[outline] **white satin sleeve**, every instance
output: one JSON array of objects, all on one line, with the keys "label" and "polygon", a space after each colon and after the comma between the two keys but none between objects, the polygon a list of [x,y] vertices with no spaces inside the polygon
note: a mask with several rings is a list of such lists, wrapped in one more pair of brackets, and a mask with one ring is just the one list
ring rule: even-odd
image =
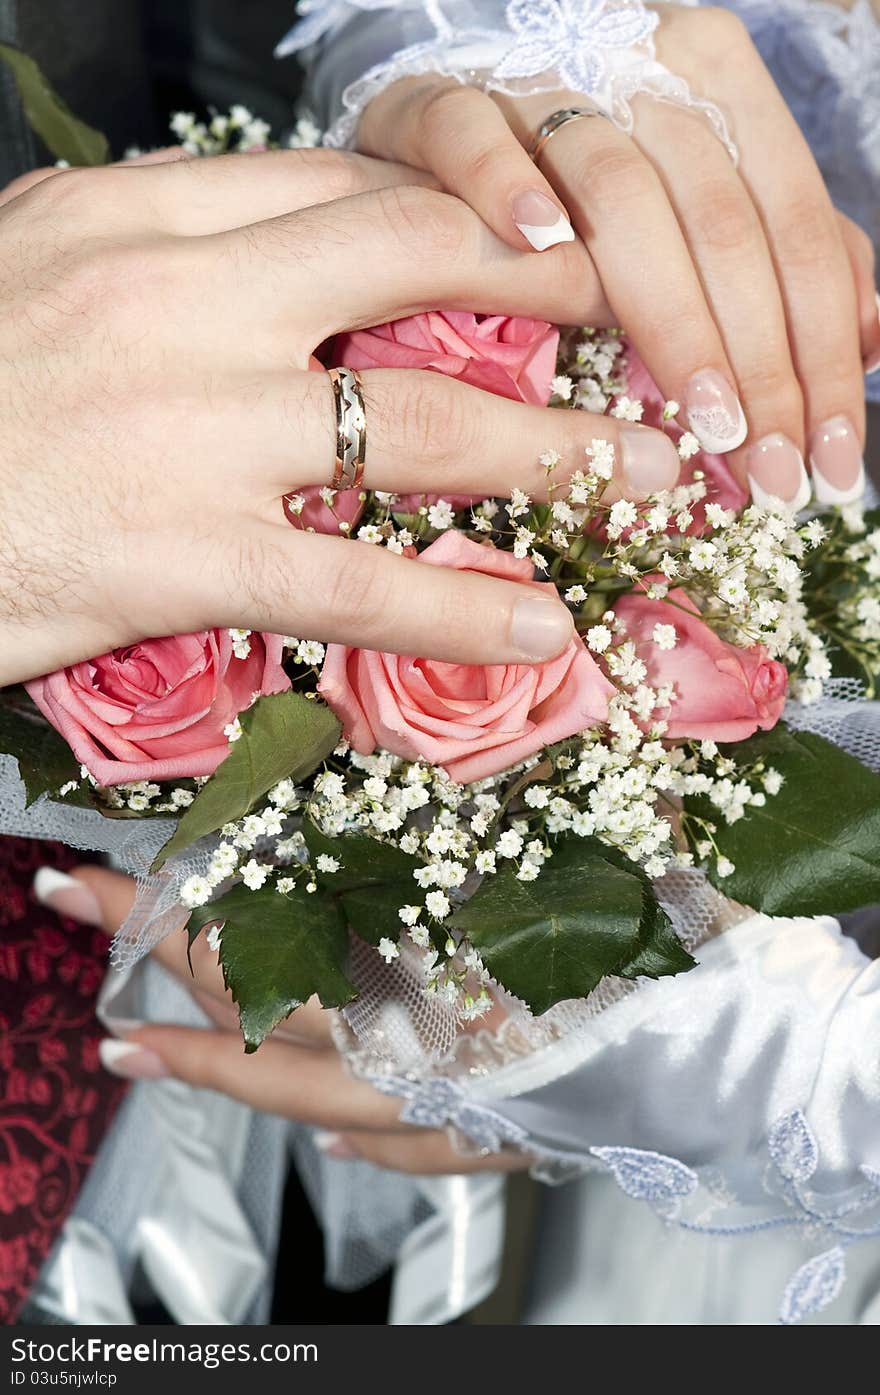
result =
[{"label": "white satin sleeve", "polygon": [[811,1238],[812,1257],[793,1277],[782,1299],[782,1320],[795,1321],[832,1301],[844,1281],[848,1248],[869,1242],[880,1248],[880,961],[870,961],[833,919],[773,919],[755,914],[701,948],[698,967],[688,974],[647,984],[607,1008],[582,1029],[487,1074],[470,1067],[452,1078],[415,1081],[374,1078],[379,1087],[407,1098],[403,1115],[414,1122],[450,1125],[479,1148],[515,1147],[532,1154],[546,1180],[562,1180],[596,1168],[609,1172],[626,1195],[653,1208],[669,1224],[719,1237],[798,1228]]},{"label": "white satin sleeve", "polygon": [[632,128],[631,100],[639,91],[704,111],[731,152],[736,154],[717,106],[692,97],[687,84],[656,59],[653,36],[659,20],[657,6],[650,8],[639,0],[497,0],[303,0],[299,21],[277,47],[277,55],[301,54],[307,69],[305,101],[330,146],[353,145],[361,112],[383,89],[402,77],[433,73],[514,96],[568,89],[587,97],[626,131]]}]

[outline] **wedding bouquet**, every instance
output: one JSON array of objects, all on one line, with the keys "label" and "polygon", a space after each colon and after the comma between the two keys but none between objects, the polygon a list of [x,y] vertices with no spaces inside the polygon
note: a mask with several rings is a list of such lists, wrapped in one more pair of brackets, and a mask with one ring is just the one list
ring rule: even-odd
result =
[{"label": "wedding bouquet", "polygon": [[[880,777],[810,728],[809,713],[828,691],[873,697],[880,668],[880,512],[851,507],[805,521],[749,502],[721,459],[703,454],[621,333],[611,330],[564,331],[528,319],[435,312],[340,337],[322,353],[326,365],[421,367],[527,403],[610,414],[668,431],[683,463],[679,486],[640,503],[609,497],[614,447],[597,437],[570,477],[550,449],[541,458],[547,485],[539,501],[514,488],[505,499],[307,489],[283,501],[290,525],[339,535],[347,546],[381,546],[421,564],[477,571],[557,592],[574,616],[576,634],[563,654],[544,665],[463,666],[242,629],[145,640],[0,694],[0,749],[16,758],[28,800],[97,811],[112,820],[172,820],[174,825],[151,870],[193,940],[205,931],[237,1004],[248,1051],[313,994],[327,1007],[342,1007],[357,994],[349,972],[350,936],[357,936],[389,963],[405,952],[420,958],[423,987],[466,1021],[484,1013],[500,988],[540,1014],[559,1002],[588,996],[602,980],[674,975],[694,965],[660,902],[667,873],[696,866],[731,899],[775,915],[837,914],[880,899]],[[260,146],[268,132],[241,107],[207,127],[179,114],[172,126],[193,154]]]},{"label": "wedding bouquet", "polygon": [[545,453],[546,499],[407,496],[313,488],[284,500],[291,524],[344,536],[349,546],[382,546],[421,563],[478,571],[557,591],[574,615],[577,635],[558,658],[542,665],[467,667],[239,630],[146,640],[4,693],[0,745],[17,759],[30,797],[96,807],[109,818],[173,817],[177,827],[153,865],[160,877],[201,859],[176,888],[191,940],[206,929],[237,1003],[248,1050],[310,995],[339,1008],[356,993],[347,973],[350,931],[393,961],[405,941],[421,955],[425,992],[443,995],[466,1020],[487,1009],[493,982],[541,1013],[561,1000],[584,997],[608,974],[628,979],[678,973],[694,962],[677,939],[652,884],[671,868],[698,865],[729,897],[777,915],[836,913],[868,903],[880,894],[880,780],[850,755],[799,725],[834,677],[855,679],[872,694],[880,664],[880,516],[853,508],[803,522],[747,502],[721,459],[702,455],[621,334],[611,331],[566,332],[523,319],[434,312],[343,337],[328,351],[336,364],[424,367],[524,401],[600,412],[665,428],[676,439],[683,466],[680,486],[641,503],[605,501],[614,465],[612,446],[596,438],[572,478],[558,479],[559,458]]}]

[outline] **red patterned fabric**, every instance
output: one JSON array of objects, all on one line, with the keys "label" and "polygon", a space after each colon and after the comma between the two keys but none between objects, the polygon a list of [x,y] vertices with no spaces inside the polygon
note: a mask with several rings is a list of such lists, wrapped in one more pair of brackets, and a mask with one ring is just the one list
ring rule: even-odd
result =
[{"label": "red patterned fabric", "polygon": [[102,1070],[96,1049],[104,1033],[95,1016],[95,1001],[106,969],[108,941],[100,932],[54,916],[34,900],[30,889],[35,870],[43,864],[65,869],[75,864],[72,854],[55,844],[0,837],[0,1322],[12,1323],[79,1192],[98,1145],[124,1093],[125,1085]]}]

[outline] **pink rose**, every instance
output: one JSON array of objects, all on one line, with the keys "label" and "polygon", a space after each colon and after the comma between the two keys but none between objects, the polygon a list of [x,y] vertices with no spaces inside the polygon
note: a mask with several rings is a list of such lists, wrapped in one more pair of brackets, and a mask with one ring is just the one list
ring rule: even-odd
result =
[{"label": "pink rose", "polygon": [[[770,730],[779,722],[786,698],[788,675],[785,665],[770,658],[762,645],[743,650],[722,640],[702,619],[689,597],[681,589],[670,591],[668,601],[656,601],[640,595],[626,595],[614,607],[647,670],[647,683],[656,688],[673,683],[677,697],[665,714],[668,738],[738,742],[754,734],[756,730]],[[673,649],[662,649],[652,638],[657,624],[675,626],[676,643]]]},{"label": "pink rose", "polygon": [[[724,457],[701,452],[682,463],[679,484],[693,483],[693,471],[698,468],[703,471],[708,487],[706,500],[693,506],[694,523],[688,532],[698,535],[706,531],[705,502],[714,502],[725,508],[741,511],[749,501],[746,493],[733,476]],[[663,429],[677,442],[685,432],[675,422],[663,423],[662,416],[665,405],[665,398],[635,350],[627,344],[625,373],[628,396],[642,402],[644,408],[642,423],[656,429]]]},{"label": "pink rose", "polygon": [[39,709],[68,742],[75,755],[101,785],[211,775],[230,749],[223,729],[259,695],[282,692],[291,685],[281,665],[282,646],[280,636],[252,633],[248,658],[235,658],[228,629],[216,629],[183,636],[146,640],[29,682],[26,688]]},{"label": "pink rose", "polygon": [[355,369],[383,368],[430,369],[507,398],[536,405],[546,405],[550,398],[560,332],[549,323],[516,316],[482,316],[456,311],[421,313],[370,329],[355,331],[336,338],[333,361]]},{"label": "pink rose", "polygon": [[[421,759],[443,767],[454,781],[469,783],[503,771],[550,744],[604,721],[613,688],[577,637],[558,658],[541,665],[467,666],[332,645],[328,647],[318,690],[342,721],[347,739],[360,754],[369,754],[378,746],[410,760]],[[447,531],[420,554],[418,562],[477,572],[521,582],[555,593],[551,584],[532,582],[532,565],[505,552],[472,542],[455,531]]]}]

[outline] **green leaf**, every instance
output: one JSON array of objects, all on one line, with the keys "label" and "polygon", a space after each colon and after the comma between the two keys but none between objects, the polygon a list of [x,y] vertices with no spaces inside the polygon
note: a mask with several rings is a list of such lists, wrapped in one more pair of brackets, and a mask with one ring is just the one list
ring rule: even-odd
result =
[{"label": "green leaf", "polygon": [[412,901],[416,890],[412,875],[415,868],[422,865],[418,858],[408,855],[397,848],[360,835],[347,835],[329,838],[311,822],[304,820],[303,831],[313,862],[321,853],[335,857],[341,864],[338,873],[318,873],[323,890],[336,897],[352,929],[364,940],[376,946],[383,936],[397,940],[401,929],[399,907]]},{"label": "green leaf", "polygon": [[262,698],[240,717],[242,734],[230,747],[230,753],[179,820],[175,833],[156,858],[152,870],[157,871],[169,857],[230,822],[240,819],[278,782],[286,777],[300,783],[329,755],[338,742],[342,726],[327,705],[290,691]]},{"label": "green leaf", "polygon": [[343,1006],[356,996],[356,989],[347,976],[348,936],[345,921],[333,900],[297,889],[285,896],[272,889],[252,891],[240,884],[218,899],[193,911],[189,924],[190,944],[205,925],[222,921],[220,959],[225,982],[237,1003],[246,1052],[253,1052],[278,1023],[315,994],[326,1008]]},{"label": "green leaf", "polygon": [[560,842],[536,882],[521,882],[512,868],[486,878],[476,894],[450,919],[452,927],[467,934],[495,978],[539,1014],[561,1001],[585,996],[608,974],[625,976],[674,974],[693,966],[693,961],[676,939],[644,873],[635,864],[594,838],[569,838]]},{"label": "green leaf", "polygon": [[[44,793],[57,793],[60,788],[71,781],[80,782],[80,765],[66,741],[30,704],[30,699],[24,698],[31,710],[11,706],[6,703],[0,704],[0,751],[14,756],[18,762],[20,774],[25,787],[27,805],[31,804]],[[92,804],[89,796],[84,794],[82,802]]]},{"label": "green leaf", "polygon": [[771,915],[792,916],[844,913],[880,900],[880,778],[858,761],[816,734],[793,731],[782,725],[728,750],[740,765],[761,760],[785,777],[780,792],[767,798],[764,808],[750,808],[744,818],[729,826],[706,798],[685,800],[685,810],[717,825],[714,837],[720,853],[734,862],[734,873],[719,879],[714,860],[705,870],[716,886],[733,899]]},{"label": "green leaf", "polygon": [[52,87],[33,58],[13,45],[0,42],[0,58],[12,72],[28,123],[54,156],[74,166],[93,166],[106,164],[110,157],[109,145],[105,136],[76,117]]},{"label": "green leaf", "polygon": [[642,977],[657,978],[688,971],[695,966],[695,962],[678,937],[667,914],[658,903],[649,885],[642,923],[639,950],[629,962],[615,971],[620,977],[631,979]]}]

